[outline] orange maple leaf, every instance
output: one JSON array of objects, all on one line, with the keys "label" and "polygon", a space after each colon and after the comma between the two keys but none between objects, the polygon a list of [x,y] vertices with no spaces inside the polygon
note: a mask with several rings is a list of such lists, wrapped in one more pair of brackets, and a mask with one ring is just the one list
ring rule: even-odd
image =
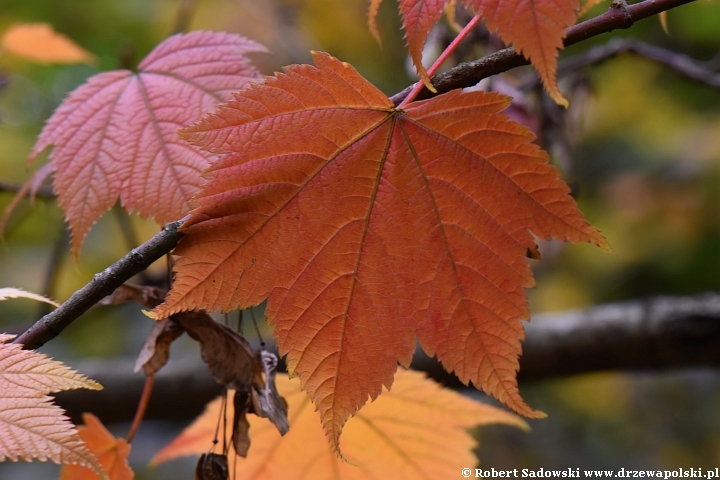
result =
[{"label": "orange maple leaf", "polygon": [[577,21],[577,12],[580,7],[580,0],[464,0],[464,4],[473,6],[484,19],[491,30],[496,30],[504,41],[512,44],[514,48],[529,60],[538,71],[544,86],[551,98],[559,104],[567,107],[568,103],[559,90],[557,83],[557,67],[558,51],[563,48],[563,41],[567,28]]},{"label": "orange maple leaf", "polygon": [[44,461],[49,459],[57,463],[66,463],[84,465],[93,469],[105,477],[97,461],[82,443],[74,426],[64,414],[63,410],[53,403],[48,393],[80,388],[99,390],[101,386],[42,354],[22,349],[22,345],[4,343],[14,337],[0,333],[0,462],[6,459],[30,461],[33,457]]},{"label": "orange maple leaf", "polygon": [[[462,4],[474,8],[485,21],[489,29],[496,30],[504,42],[511,44],[535,66],[549,95],[559,104],[567,107],[567,102],[563,97],[557,85],[557,63],[558,51],[562,48],[565,29],[575,23],[580,5],[579,0],[462,0]],[[421,79],[426,85],[431,86],[427,72],[422,63],[422,50],[430,31],[439,20],[445,6],[452,0],[399,0],[400,9],[406,34],[409,53]],[[380,38],[375,21],[379,5],[382,0],[370,0],[369,15],[369,28],[375,37]]]},{"label": "orange maple leaf", "polygon": [[[94,75],[65,99],[45,125],[31,153],[31,160],[47,147],[54,145],[50,158],[55,173],[54,188],[72,231],[73,254],[76,258],[81,244],[91,227],[105,211],[114,205],[119,198],[126,209],[162,223],[179,219],[190,210],[188,201],[197,191],[202,181],[200,173],[214,156],[189,147],[177,137],[176,129],[196,119],[259,75],[245,55],[250,52],[266,51],[263,46],[237,35],[199,31],[167,38],[140,63],[138,74],[124,69]],[[53,170],[47,170],[44,177],[32,179],[36,186]]]},{"label": "orange maple leaf", "polygon": [[0,47],[7,52],[31,60],[42,63],[63,63],[68,64],[85,62],[92,63],[96,62],[96,57],[64,36],[54,31],[51,25],[44,23],[35,23],[33,24],[20,24],[14,25],[7,29],[0,39]]},{"label": "orange maple leaf", "polygon": [[[461,469],[477,462],[472,450],[477,445],[467,429],[475,426],[500,423],[527,429],[527,425],[518,417],[502,410],[471,400],[428,379],[420,372],[400,370],[390,391],[362,409],[348,423],[343,434],[342,448],[351,464],[342,461],[329,448],[308,396],[300,388],[299,383],[282,374],[277,377],[278,389],[288,403],[291,427],[289,433],[283,437],[265,420],[250,416],[251,447],[247,459],[229,460],[231,469],[236,464],[238,479],[261,480],[304,478],[325,479],[331,472],[336,480],[392,478],[397,480],[422,478],[429,479],[456,477]],[[209,403],[203,414],[174,440],[153,458],[152,463],[157,464],[180,456],[205,453],[212,444],[221,410],[221,398]],[[227,401],[228,408],[232,409],[232,401]],[[225,415],[232,419],[232,410]]]},{"label": "orange maple leaf", "polygon": [[[129,444],[122,438],[115,438],[103,425],[97,417],[89,413],[83,413],[83,420],[86,425],[78,427],[79,435],[90,452],[96,456],[103,469],[109,476],[110,480],[132,480],[135,476],[127,461],[131,448]],[[90,469],[77,465],[64,465],[61,471],[59,480],[98,480],[98,475]]]},{"label": "orange maple leaf", "polygon": [[[402,18],[409,54],[421,80],[430,90],[435,91],[427,72],[422,63],[422,51],[429,33],[441,17],[446,5],[451,0],[399,0],[399,6]],[[376,40],[381,41],[376,23],[376,18],[381,0],[370,0],[368,19],[369,28]]]},{"label": "orange maple leaf", "polygon": [[538,254],[532,234],[607,247],[604,237],[583,218],[568,188],[528,130],[499,113],[510,104],[509,98],[493,93],[456,91],[400,109],[349,65],[323,53],[315,53],[316,66],[300,65],[237,94],[235,99],[182,134],[190,141],[225,155],[207,171],[209,182],[197,198],[198,206],[183,226],[185,236],[177,249],[176,278],[166,303],[156,308],[155,317],[162,318],[184,310],[227,310],[255,305],[268,298],[267,315],[290,372],[298,375],[318,408],[333,445],[337,446],[343,423],[367,401],[391,385],[398,362],[409,366],[418,336],[424,351],[436,356],[466,384],[471,382],[518,412],[533,417],[543,415],[527,406],[520,396],[515,379],[524,331],[520,320],[530,318],[524,289],[535,284],[525,256]]}]

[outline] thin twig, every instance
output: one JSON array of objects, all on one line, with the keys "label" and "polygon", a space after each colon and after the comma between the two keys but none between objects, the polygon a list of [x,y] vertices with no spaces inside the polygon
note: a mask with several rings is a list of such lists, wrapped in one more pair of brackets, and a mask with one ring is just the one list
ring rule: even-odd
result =
[{"label": "thin twig", "polygon": [[137,432],[143,419],[152,394],[155,377],[155,375],[151,374],[146,377],[143,389],[131,427],[125,441],[130,443]]},{"label": "thin twig", "polygon": [[188,30],[188,29],[197,6],[197,0],[180,0],[180,4],[172,31],[172,34],[182,33]]},{"label": "thin twig", "polygon": [[[12,192],[16,193],[20,191],[23,187],[23,185],[9,182],[5,181],[0,181],[0,192]],[[35,195],[36,197],[44,199],[52,199],[56,197],[53,191],[51,186],[47,186],[43,185],[37,191]]]},{"label": "thin twig", "polygon": [[[63,259],[68,250],[69,244],[69,234],[65,224],[63,223],[60,229],[59,236],[54,243],[52,252],[45,271],[41,293],[47,297],[54,298],[57,284]],[[50,309],[48,305],[43,303],[39,308],[39,313],[41,317],[49,313]]]},{"label": "thin twig", "polygon": [[135,232],[129,216],[119,203],[117,203],[112,209],[119,227],[128,249],[131,250],[139,245],[139,241]]},{"label": "thin twig", "polygon": [[[695,0],[646,0],[626,7],[620,2],[613,2],[607,12],[567,29],[564,44],[567,47],[592,37],[618,29],[627,29],[639,20],[652,16],[664,11],[689,3]],[[436,95],[426,89],[422,90],[417,98],[426,99],[455,89],[469,87],[475,85],[484,78],[507,71],[513,68],[529,64],[527,60],[510,47],[470,62],[465,62],[441,74],[434,76],[431,80],[437,91]],[[399,105],[410,92],[414,86],[410,86],[390,98],[395,105]]]},{"label": "thin twig", "polygon": [[[430,76],[434,75],[449,57],[455,51],[459,45],[477,25],[482,18],[476,14],[468,23],[457,35],[430,68],[427,73]],[[414,100],[416,97],[425,86],[422,80],[417,82],[413,88],[403,101],[397,106],[401,108]]]},{"label": "thin twig", "polygon": [[[622,53],[632,53],[655,61],[668,67],[683,76],[713,88],[720,88],[720,73],[715,72],[707,66],[709,62],[698,61],[686,55],[670,51],[632,38],[616,38],[602,45],[592,48],[586,52],[566,59],[559,65],[558,74],[575,71],[587,66],[597,64],[613,58]],[[535,75],[533,79],[523,82],[521,88],[526,89],[536,87],[540,81]]]},{"label": "thin twig", "polygon": [[57,309],[42,318],[21,335],[15,339],[14,343],[22,344],[27,349],[36,349],[55,337],[81,315],[133,276],[145,270],[155,261],[173,249],[183,235],[178,230],[185,219],[169,224],[157,235],[137,248],[132,250],[117,262],[100,273],[96,274],[93,280],[76,292]]}]

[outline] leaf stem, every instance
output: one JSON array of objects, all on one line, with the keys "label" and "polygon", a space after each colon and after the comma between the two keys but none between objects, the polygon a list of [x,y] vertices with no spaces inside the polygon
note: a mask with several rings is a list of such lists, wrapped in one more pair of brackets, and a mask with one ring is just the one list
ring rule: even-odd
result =
[{"label": "leaf stem", "polygon": [[[631,27],[635,22],[694,1],[696,0],[645,0],[625,7],[619,2],[613,2],[605,13],[568,28],[564,42],[565,47],[572,45],[616,29],[626,29]],[[476,60],[462,63],[455,67],[432,78],[432,83],[438,92],[431,92],[421,86],[416,98],[427,99],[454,89],[469,87],[473,86],[483,79],[529,63],[524,57],[510,47],[498,51]],[[413,85],[394,95],[391,99],[395,105],[405,104],[404,100],[417,85]]]},{"label": "leaf stem", "polygon": [[93,280],[76,292],[57,309],[47,314],[12,342],[22,344],[24,349],[36,349],[55,337],[76,319],[131,277],[145,270],[155,261],[172,250],[183,236],[178,230],[183,223],[184,219],[166,225],[160,233],[138,247],[132,250],[117,262],[94,276]]},{"label": "leaf stem", "polygon": [[139,403],[130,429],[126,439],[127,442],[130,443],[138,430],[143,419],[147,408],[154,384],[155,375],[152,374],[147,376]]},{"label": "leaf stem", "polygon": [[[465,39],[465,38],[480,21],[480,16],[476,15],[462,30],[441,54],[428,71],[428,76],[432,76],[435,75],[441,66],[456,49],[460,42]],[[423,81],[418,81],[414,86],[410,94],[397,107],[401,108],[413,101],[424,87]]]}]

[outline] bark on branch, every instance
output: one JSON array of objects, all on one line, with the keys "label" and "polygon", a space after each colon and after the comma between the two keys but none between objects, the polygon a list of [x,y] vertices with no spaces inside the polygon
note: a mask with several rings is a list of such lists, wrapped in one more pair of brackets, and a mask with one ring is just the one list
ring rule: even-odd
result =
[{"label": "bark on branch", "polygon": [[145,243],[132,250],[118,261],[100,273],[96,274],[93,280],[75,293],[57,309],[46,315],[15,339],[13,343],[21,343],[25,349],[36,349],[57,336],[60,332],[93,306],[133,276],[145,270],[154,262],[171,251],[177,244],[183,235],[178,231],[184,220],[180,220],[169,224],[158,234]]},{"label": "bark on branch", "polygon": [[[685,297],[662,297],[621,303],[607,304],[580,311],[537,315],[526,325],[527,339],[524,343],[519,380],[524,382],[604,370],[662,370],[720,365],[720,293]],[[72,391],[58,394],[58,402],[77,419],[82,411],[92,411],[101,415],[106,422],[131,420],[144,383],[144,375],[132,375],[134,357],[103,362],[89,361],[72,363],[72,367],[103,384],[106,389],[101,392]],[[171,362],[157,375],[154,393],[147,411],[147,418],[186,419],[198,414],[206,402],[220,392],[218,387],[199,358],[171,358]],[[452,387],[463,387],[455,377],[447,372],[433,359],[420,352],[414,357],[413,368],[426,371],[435,379]]]},{"label": "bark on branch", "polygon": [[[604,44],[594,47],[583,53],[566,59],[561,63],[558,69],[559,74],[578,70],[584,67],[597,64],[613,58],[623,53],[631,53],[652,60],[665,66],[683,76],[704,85],[714,88],[720,88],[720,73],[713,71],[719,68],[714,65],[714,61],[706,62],[699,61],[681,53],[673,52],[632,38],[616,38]],[[541,80],[533,74],[533,79],[527,82],[523,82],[520,88],[524,90],[539,85]]]}]

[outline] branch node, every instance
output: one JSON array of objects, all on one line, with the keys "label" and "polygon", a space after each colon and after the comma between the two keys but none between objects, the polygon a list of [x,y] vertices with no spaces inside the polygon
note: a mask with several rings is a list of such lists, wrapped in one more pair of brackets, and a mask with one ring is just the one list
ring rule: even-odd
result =
[{"label": "branch node", "polygon": [[634,20],[628,6],[627,0],[615,0],[610,4],[609,11],[613,11],[614,10],[620,12],[623,16],[622,26],[620,28],[626,29],[630,27],[634,24]]}]

